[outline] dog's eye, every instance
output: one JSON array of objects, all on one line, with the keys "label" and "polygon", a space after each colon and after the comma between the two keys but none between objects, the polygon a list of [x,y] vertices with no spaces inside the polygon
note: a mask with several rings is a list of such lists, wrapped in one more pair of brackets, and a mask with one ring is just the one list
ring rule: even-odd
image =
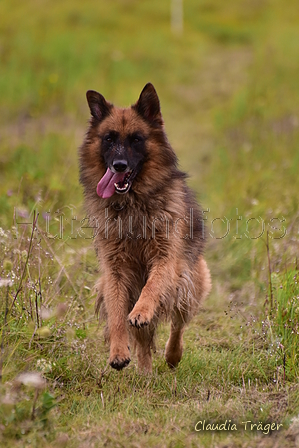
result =
[{"label": "dog's eye", "polygon": [[142,142],[143,141],[143,137],[141,135],[137,134],[133,134],[131,137],[131,141],[133,144],[137,144]]},{"label": "dog's eye", "polygon": [[112,141],[112,137],[111,136],[107,136],[104,138],[106,142],[111,143]]},{"label": "dog's eye", "polygon": [[116,143],[119,137],[119,133],[115,131],[110,131],[103,135],[103,141],[110,144],[112,143]]}]

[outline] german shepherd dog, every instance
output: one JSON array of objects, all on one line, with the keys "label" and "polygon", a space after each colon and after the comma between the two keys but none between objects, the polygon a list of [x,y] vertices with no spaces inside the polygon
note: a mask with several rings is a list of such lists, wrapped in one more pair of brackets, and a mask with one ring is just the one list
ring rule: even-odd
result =
[{"label": "german shepherd dog", "polygon": [[186,175],[178,169],[176,156],[166,136],[158,97],[153,85],[149,83],[143,89],[137,102],[129,108],[118,108],[109,102],[99,93],[91,90],[86,93],[91,115],[91,119],[84,142],[79,151],[80,167],[80,180],[84,188],[85,202],[91,226],[95,228],[94,237],[95,248],[101,264],[102,274],[96,286],[97,294],[96,308],[107,320],[106,337],[110,345],[109,364],[118,371],[127,366],[131,360],[130,345],[136,352],[139,372],[152,372],[152,358],[151,351],[154,347],[154,335],[158,320],[168,316],[171,321],[171,328],[165,351],[166,361],[170,367],[176,367],[181,359],[183,348],[183,334],[185,326],[197,311],[200,303],[209,294],[211,287],[210,273],[203,257],[204,229],[202,213],[191,191],[186,184]]}]

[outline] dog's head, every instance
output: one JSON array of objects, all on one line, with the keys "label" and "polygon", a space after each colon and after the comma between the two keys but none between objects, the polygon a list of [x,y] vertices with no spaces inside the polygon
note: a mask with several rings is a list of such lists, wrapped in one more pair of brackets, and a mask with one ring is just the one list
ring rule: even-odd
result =
[{"label": "dog's head", "polygon": [[163,120],[161,115],[159,98],[153,85],[149,83],[143,89],[137,102],[129,108],[116,108],[99,93],[90,89],[87,93],[87,99],[92,116],[89,134],[89,140],[94,148],[93,161],[97,158],[98,172],[97,195],[103,198],[110,198],[114,193],[125,194],[131,190],[137,192],[143,189],[142,187],[149,186],[149,181],[153,186],[155,179],[151,177],[156,176],[156,181],[161,181],[159,171],[164,167],[176,165],[176,157],[167,140],[163,127]]}]

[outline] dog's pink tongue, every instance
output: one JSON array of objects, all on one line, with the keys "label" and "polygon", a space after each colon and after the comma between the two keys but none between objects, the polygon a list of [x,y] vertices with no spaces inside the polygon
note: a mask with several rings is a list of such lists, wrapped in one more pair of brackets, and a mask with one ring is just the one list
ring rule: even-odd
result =
[{"label": "dog's pink tongue", "polygon": [[107,198],[111,197],[114,193],[115,192],[115,188],[114,184],[123,180],[125,176],[125,173],[114,173],[108,168],[104,176],[102,177],[97,186],[97,195],[103,198]]}]

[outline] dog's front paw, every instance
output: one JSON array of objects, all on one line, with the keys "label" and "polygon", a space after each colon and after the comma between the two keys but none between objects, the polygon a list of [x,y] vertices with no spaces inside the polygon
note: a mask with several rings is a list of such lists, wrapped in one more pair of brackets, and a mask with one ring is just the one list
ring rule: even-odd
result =
[{"label": "dog's front paw", "polygon": [[145,326],[149,325],[152,316],[150,316],[148,312],[136,309],[137,310],[133,309],[128,318],[129,320],[129,324],[137,328],[141,328]]},{"label": "dog's front paw", "polygon": [[131,360],[129,354],[125,354],[121,355],[119,354],[115,354],[117,355],[111,355],[109,361],[110,366],[118,371],[121,370],[129,364]]},{"label": "dog's front paw", "polygon": [[123,358],[117,357],[115,358],[109,362],[110,366],[115,369],[119,371],[120,370],[121,370],[125,367],[130,363],[130,358]]}]

